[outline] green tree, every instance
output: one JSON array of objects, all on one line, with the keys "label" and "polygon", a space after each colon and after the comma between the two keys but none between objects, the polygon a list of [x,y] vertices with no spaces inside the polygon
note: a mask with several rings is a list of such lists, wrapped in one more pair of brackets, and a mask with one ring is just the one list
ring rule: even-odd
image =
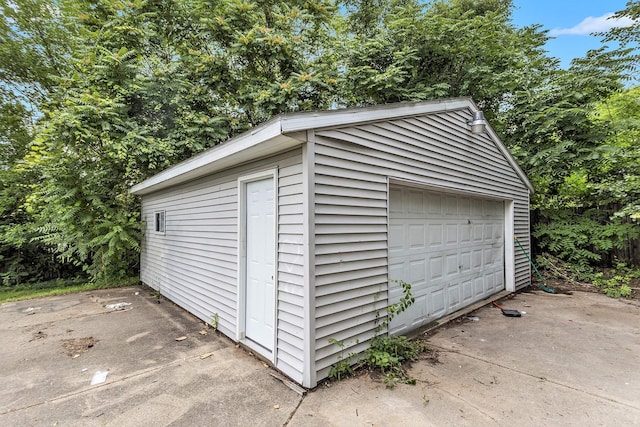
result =
[{"label": "green tree", "polygon": [[26,160],[43,178],[29,199],[28,207],[34,212],[40,241],[53,248],[62,260],[77,263],[92,277],[112,279],[136,273],[139,235],[138,201],[127,193],[130,186],[171,165],[263,121],[280,112],[330,106],[332,64],[325,57],[326,40],[331,36],[329,24],[335,10],[330,3],[322,1],[276,2],[225,2],[157,0],[124,2],[104,0],[97,2],[77,2],[74,7],[78,17],[71,72],[61,77],[44,108],[44,118]]},{"label": "green tree", "polygon": [[[390,1],[383,7],[376,1],[373,11],[362,17],[356,12],[348,16],[343,54],[346,58],[344,97],[348,105],[369,104],[459,96],[472,96],[492,119],[507,99],[524,81],[525,77],[556,65],[547,59],[542,48],[548,37],[537,27],[517,28],[511,22],[512,1],[508,0],[494,0],[478,1],[454,0],[449,2],[435,1],[429,3]],[[374,27],[365,19],[379,9],[386,10]],[[350,24],[363,20],[360,25]]]},{"label": "green tree", "polygon": [[24,207],[33,186],[41,179],[37,171],[24,169],[22,162],[30,147],[36,124],[41,118],[39,107],[48,100],[57,83],[57,79],[69,71],[69,64],[66,58],[72,50],[69,42],[73,27],[65,24],[63,6],[56,3],[34,0],[0,0],[0,9],[2,16],[0,20],[0,279],[3,284],[14,284],[75,273],[55,260],[49,247],[32,239],[37,235],[33,214]]},{"label": "green tree", "polygon": [[[636,231],[630,218],[637,213],[637,128],[633,118],[635,91],[622,92],[622,80],[636,65],[631,43],[637,41],[637,26],[609,33],[606,39],[623,43],[619,50],[594,50],[564,71],[543,49],[549,36],[538,26],[516,28],[511,21],[512,0],[452,0],[448,1],[350,0],[335,3],[331,0],[90,0],[0,0],[3,16],[0,26],[0,161],[0,254],[3,271],[37,271],[40,267],[25,268],[26,258],[15,257],[29,248],[30,258],[50,262],[52,252],[58,256],[56,266],[41,267],[60,273],[72,263],[93,278],[114,278],[136,273],[139,235],[138,201],[127,193],[130,186],[164,169],[283,112],[459,96],[473,96],[525,168],[538,190],[532,200],[539,221],[535,231],[544,249],[583,265],[608,260]],[[637,2],[630,2],[620,16],[637,17]]]},{"label": "green tree", "polygon": [[[137,202],[128,193],[129,187],[154,172],[191,153],[186,145],[179,147],[173,139],[179,118],[180,99],[188,84],[181,78],[173,41],[179,40],[179,33],[171,41],[165,37],[173,31],[185,31],[179,7],[170,2],[104,2],[80,3],[78,42],[72,58],[73,72],[62,77],[45,107],[41,127],[25,160],[43,178],[31,195],[28,206],[36,215],[38,240],[53,248],[61,260],[79,265],[93,279],[115,279],[136,273],[139,227]],[[172,21],[166,21],[165,8],[172,8]]]},{"label": "green tree", "polygon": [[[627,62],[615,52],[598,51],[590,52],[587,58],[576,60],[568,70],[554,70],[541,76],[545,79],[533,90],[517,91],[511,99],[515,108],[501,112],[504,139],[525,167],[537,190],[532,199],[534,214],[534,236],[539,239],[540,249],[570,262],[586,271],[595,265],[613,265],[615,252],[625,249],[638,235],[638,227],[620,216],[620,206],[626,204],[624,194],[614,190],[623,183],[620,179],[626,163],[633,163],[632,153],[615,142],[616,134],[623,139],[630,137],[629,128],[623,129],[611,120],[605,120],[600,112],[622,89],[621,76]],[[623,257],[632,260],[628,253]]]}]

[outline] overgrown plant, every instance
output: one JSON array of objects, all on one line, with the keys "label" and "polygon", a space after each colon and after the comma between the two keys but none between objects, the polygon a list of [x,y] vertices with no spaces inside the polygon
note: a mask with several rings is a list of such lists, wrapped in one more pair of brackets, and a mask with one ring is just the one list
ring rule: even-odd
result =
[{"label": "overgrown plant", "polygon": [[402,280],[390,279],[391,282],[399,284],[402,288],[403,295],[398,303],[389,304],[386,309],[387,316],[385,318],[376,328],[376,334],[386,329],[392,319],[410,307],[415,301],[415,299],[411,291],[411,284],[408,283]]},{"label": "overgrown plant", "polygon": [[[378,334],[386,330],[389,323],[393,318],[407,309],[416,301],[411,291],[411,285],[405,281],[392,279],[391,282],[399,284],[402,288],[403,294],[399,301],[386,307],[386,318],[376,326],[376,336],[371,340],[370,348],[365,351],[363,357],[354,363],[355,353],[344,354],[345,342],[330,338],[329,342],[340,347],[340,352],[337,363],[332,366],[328,378],[339,380],[354,373],[354,367],[372,369],[380,372],[384,377],[384,384],[391,389],[398,383],[415,384],[416,380],[409,375],[403,366],[403,362],[417,360],[424,347],[420,341],[411,341],[403,336],[379,336]],[[380,320],[378,313],[376,321]],[[380,294],[376,294],[376,301]]]},{"label": "overgrown plant", "polygon": [[402,362],[414,361],[418,359],[420,354],[424,349],[423,344],[419,341],[413,341],[409,340],[404,336],[390,336],[386,337],[377,337],[372,340],[370,348],[365,351],[363,362],[366,367],[378,370],[384,375],[384,383],[387,387],[392,388],[398,383],[412,384],[416,384],[416,379],[410,376],[404,367]]},{"label": "overgrown plant", "polygon": [[629,297],[631,294],[630,280],[640,278],[640,269],[632,269],[623,262],[616,262],[614,268],[602,271],[596,271],[591,266],[567,262],[559,258],[549,254],[544,254],[537,257],[538,265],[546,270],[546,274],[548,278],[554,278],[563,280],[573,284],[586,284],[590,283],[607,295],[614,298],[623,297]]},{"label": "overgrown plant", "polygon": [[592,281],[594,285],[608,296],[613,298],[628,297],[631,295],[631,289],[629,285],[631,278],[630,276],[615,275],[606,279],[603,272],[596,272]]},{"label": "overgrown plant", "polygon": [[632,290],[630,286],[631,280],[636,279],[640,279],[640,268],[633,269],[623,262],[617,262],[615,268],[611,270],[603,272],[597,272],[593,274],[592,281],[593,285],[610,297],[615,298],[623,297],[626,298],[630,296]]}]

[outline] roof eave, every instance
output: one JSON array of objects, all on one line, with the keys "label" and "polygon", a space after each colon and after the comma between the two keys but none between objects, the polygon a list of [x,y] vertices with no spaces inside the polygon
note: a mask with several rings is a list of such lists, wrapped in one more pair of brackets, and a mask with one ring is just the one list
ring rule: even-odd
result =
[{"label": "roof eave", "polygon": [[228,141],[165,170],[130,188],[129,194],[143,195],[196,178],[211,172],[211,165],[222,160],[227,159],[267,141],[282,135],[281,122],[281,117],[277,117],[250,131],[246,132]]},{"label": "roof eave", "polygon": [[470,98],[454,98],[448,99],[409,103],[381,104],[363,108],[351,108],[339,110],[333,110],[306,112],[287,114],[281,116],[282,132],[286,133],[312,129],[317,129],[363,123],[395,118],[415,116],[432,113],[464,109],[471,107],[478,109]]}]

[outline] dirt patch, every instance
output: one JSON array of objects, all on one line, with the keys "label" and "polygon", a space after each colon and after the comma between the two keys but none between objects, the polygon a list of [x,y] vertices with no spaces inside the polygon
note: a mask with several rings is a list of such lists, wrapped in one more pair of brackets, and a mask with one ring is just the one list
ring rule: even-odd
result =
[{"label": "dirt patch", "polygon": [[76,357],[83,353],[88,351],[95,346],[95,344],[100,341],[92,337],[86,337],[84,338],[63,340],[63,346],[66,351],[66,354],[72,357]]},{"label": "dirt patch", "polygon": [[426,348],[420,355],[420,360],[424,360],[429,362],[429,363],[433,365],[438,364],[440,363],[439,356],[439,352],[436,350],[432,348]]}]

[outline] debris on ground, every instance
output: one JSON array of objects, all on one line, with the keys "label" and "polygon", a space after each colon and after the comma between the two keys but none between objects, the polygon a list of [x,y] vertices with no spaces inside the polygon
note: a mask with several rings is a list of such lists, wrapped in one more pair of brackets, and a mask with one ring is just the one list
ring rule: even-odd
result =
[{"label": "debris on ground", "polygon": [[504,308],[498,304],[494,301],[492,304],[496,307],[500,309],[502,312],[502,314],[508,317],[521,317],[523,313],[517,310]]},{"label": "debris on ground", "polygon": [[205,359],[214,355],[214,353],[212,352],[208,352],[210,353],[205,353],[200,356],[200,359]]},{"label": "debris on ground", "polygon": [[132,305],[132,303],[124,302],[119,302],[121,303],[117,303],[105,305],[105,308],[115,310],[124,310],[125,307]]},{"label": "debris on ground", "polygon": [[48,336],[45,332],[41,331],[37,331],[32,334],[32,339],[29,341],[31,342],[35,340],[42,339],[46,338]]},{"label": "debris on ground", "polygon": [[100,384],[105,382],[107,377],[109,373],[109,371],[96,371],[92,377],[90,385],[95,385]]},{"label": "debris on ground", "polygon": [[175,341],[183,341],[187,339],[187,337],[186,336],[182,336],[177,338],[176,337]]}]

